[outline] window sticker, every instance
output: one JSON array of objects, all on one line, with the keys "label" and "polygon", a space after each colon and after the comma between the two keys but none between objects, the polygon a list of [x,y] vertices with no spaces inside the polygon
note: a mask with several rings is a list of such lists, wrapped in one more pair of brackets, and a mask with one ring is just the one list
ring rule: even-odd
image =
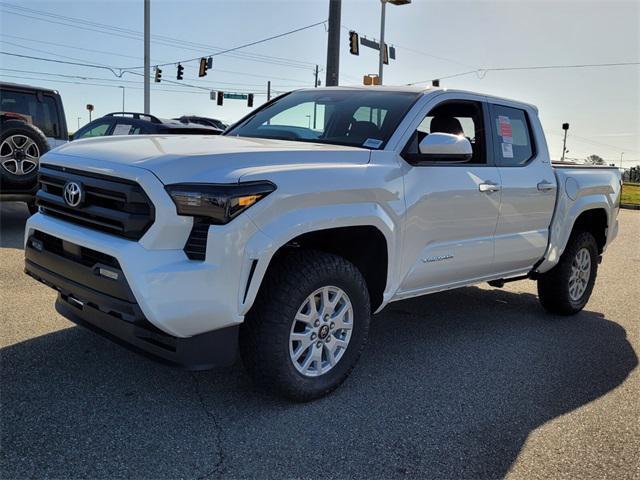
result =
[{"label": "window sticker", "polygon": [[514,157],[513,152],[513,147],[512,143],[501,143],[502,149],[502,156],[505,158],[512,158]]},{"label": "window sticker", "polygon": [[371,148],[375,148],[376,149],[380,147],[382,145],[383,141],[379,139],[369,138],[363,143],[363,147]]},{"label": "window sticker", "polygon": [[510,119],[508,116],[499,115],[498,118],[498,128],[499,134],[502,138],[504,143],[513,144],[513,131]]},{"label": "window sticker", "polygon": [[117,124],[114,129],[112,135],[129,135],[131,129],[131,125],[125,124]]}]

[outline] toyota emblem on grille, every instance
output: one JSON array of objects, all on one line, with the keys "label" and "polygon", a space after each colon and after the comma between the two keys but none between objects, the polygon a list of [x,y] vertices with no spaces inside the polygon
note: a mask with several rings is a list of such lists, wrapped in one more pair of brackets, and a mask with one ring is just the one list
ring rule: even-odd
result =
[{"label": "toyota emblem on grille", "polygon": [[83,192],[81,186],[77,182],[70,181],[65,184],[63,194],[65,203],[71,207],[78,207],[82,200],[83,196]]}]

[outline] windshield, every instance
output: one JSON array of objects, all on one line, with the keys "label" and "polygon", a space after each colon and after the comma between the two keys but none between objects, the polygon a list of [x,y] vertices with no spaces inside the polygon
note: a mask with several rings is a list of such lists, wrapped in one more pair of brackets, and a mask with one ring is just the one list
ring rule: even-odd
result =
[{"label": "windshield", "polygon": [[246,137],[268,138],[354,146],[375,149],[382,148],[394,132],[402,118],[420,95],[413,92],[394,92],[378,90],[318,90],[293,92],[258,111],[225,134]]}]

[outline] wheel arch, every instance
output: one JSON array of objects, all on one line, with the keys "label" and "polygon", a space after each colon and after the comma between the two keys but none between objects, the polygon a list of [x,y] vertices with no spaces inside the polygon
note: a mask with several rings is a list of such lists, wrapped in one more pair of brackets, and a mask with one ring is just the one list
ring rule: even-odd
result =
[{"label": "wheel arch", "polygon": [[[279,255],[285,254],[291,249],[305,249],[321,251],[341,256],[354,264],[365,278],[372,302],[372,311],[379,310],[389,300],[393,282],[393,273],[389,267],[395,259],[397,245],[395,224],[387,213],[376,205],[359,206],[345,205],[343,216],[338,218],[323,214],[323,221],[313,221],[308,217],[303,215],[308,221],[302,224],[297,221],[289,224],[289,228],[283,228],[280,221],[280,229],[273,225],[264,227],[249,241],[245,250],[245,263],[242,277],[246,282],[240,289],[239,305],[242,316],[249,311],[266,276],[268,270]],[[354,208],[366,211],[370,215],[354,216]],[[332,209],[334,215],[339,210]]]}]

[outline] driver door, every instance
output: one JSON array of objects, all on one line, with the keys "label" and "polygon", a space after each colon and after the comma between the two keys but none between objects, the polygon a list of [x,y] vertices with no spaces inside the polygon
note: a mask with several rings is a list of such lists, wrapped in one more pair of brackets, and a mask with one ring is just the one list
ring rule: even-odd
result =
[{"label": "driver door", "polygon": [[[398,292],[400,296],[407,296],[467,283],[491,274],[494,260],[494,236],[499,214],[501,198],[499,173],[486,149],[492,142],[486,129],[487,107],[483,101],[457,100],[443,100],[429,111],[401,155],[410,166],[405,175],[405,194],[407,209],[406,228],[404,237],[405,269],[408,273],[402,283]],[[465,136],[471,142],[473,153],[471,160],[464,162],[450,162],[445,159],[421,161],[418,144],[421,139],[435,131]]]}]

